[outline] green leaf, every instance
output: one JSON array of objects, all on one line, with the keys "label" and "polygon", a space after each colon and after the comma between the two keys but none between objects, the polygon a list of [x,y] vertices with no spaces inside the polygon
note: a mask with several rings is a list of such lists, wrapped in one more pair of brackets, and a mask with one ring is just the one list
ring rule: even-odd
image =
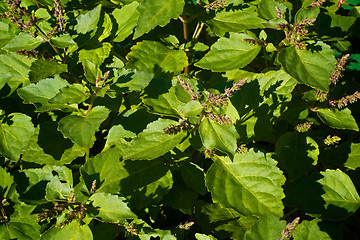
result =
[{"label": "green leaf", "polygon": [[26,162],[30,162],[42,165],[59,165],[70,164],[75,158],[85,155],[85,149],[77,145],[72,143],[69,139],[65,139],[61,133],[62,132],[57,131],[57,124],[54,122],[41,122],[37,127],[36,132],[30,139],[28,147],[23,151],[22,160]]},{"label": "green leaf", "polygon": [[61,49],[66,48],[72,46],[76,44],[70,35],[67,33],[68,34],[63,34],[59,36],[52,37],[50,41],[54,46],[59,48]]},{"label": "green leaf", "polygon": [[24,114],[20,113],[12,113],[7,116],[2,117],[0,120],[0,154],[14,161],[18,161],[23,150],[27,147],[31,137],[35,130],[30,117]]},{"label": "green leaf", "polygon": [[50,201],[56,200],[57,199],[67,199],[67,198],[72,192],[72,184],[61,182],[59,178],[55,177],[54,178],[50,180],[46,187],[46,194],[45,198]]},{"label": "green leaf", "polygon": [[308,42],[307,50],[302,50],[297,48],[293,46],[287,47],[281,50],[279,54],[278,58],[284,70],[297,80],[299,82],[310,86],[323,91],[328,91],[330,82],[329,78],[333,71],[335,66],[335,58],[333,54],[333,50],[327,45],[321,42]]},{"label": "green leaf", "polygon": [[350,152],[348,157],[344,165],[346,167],[353,170],[358,169],[356,168],[360,167],[360,159],[359,161],[360,153],[360,143],[351,143],[351,152]]},{"label": "green leaf", "polygon": [[64,87],[68,85],[67,81],[57,76],[58,77],[40,80],[38,83],[27,86],[22,88],[17,91],[18,95],[23,99],[25,104],[34,104],[37,112],[43,112],[56,109],[67,110],[75,110],[73,106],[66,105],[62,104],[53,104],[49,103],[49,100],[56,96],[60,91]]},{"label": "green leaf", "polygon": [[208,170],[206,174],[206,185],[212,194],[213,201],[221,205],[226,208],[233,208],[241,214],[250,215],[255,215],[259,216],[270,213],[278,217],[283,216],[283,205],[281,199],[285,196],[281,187],[285,183],[285,178],[280,170],[276,166],[276,162],[267,155],[261,152],[256,152],[251,149],[248,153],[235,154],[233,161],[226,157],[219,157]]},{"label": "green leaf", "polygon": [[322,221],[319,219],[315,219],[310,221],[304,220],[296,227],[292,235],[293,239],[296,240],[318,240],[320,239],[325,240],[338,239],[334,236],[339,235],[335,233],[340,231],[341,229],[337,223],[328,222],[326,221]]},{"label": "green leaf", "polygon": [[65,64],[59,64],[59,63],[55,61],[51,61],[39,59],[32,63],[32,64],[30,69],[29,78],[32,83],[35,83],[39,81],[48,77],[54,76],[63,72],[67,71],[67,65]]},{"label": "green leaf", "polygon": [[65,138],[69,138],[72,141],[80,146],[84,147],[88,147],[93,145],[95,138],[95,133],[99,128],[101,123],[108,117],[109,111],[108,109],[102,106],[96,106],[85,116],[70,115],[65,117],[60,120],[58,129],[61,131]]},{"label": "green leaf", "polygon": [[74,240],[93,239],[92,231],[91,231],[90,227],[86,224],[81,223],[79,220],[73,220],[68,224],[63,227],[57,227],[53,226],[41,236],[40,240],[63,240],[61,239]]},{"label": "green leaf", "polygon": [[346,108],[340,110],[335,108],[331,109],[323,108],[321,108],[317,110],[317,114],[321,120],[323,122],[333,128],[340,129],[347,129],[352,130],[359,131],[358,125],[357,125],[356,121],[352,115],[350,109]]},{"label": "green leaf", "polygon": [[22,49],[29,51],[27,50],[36,49],[41,43],[45,42],[42,38],[38,37],[35,38],[30,35],[30,34],[23,32],[22,32],[13,39],[6,45],[2,48],[9,51],[24,50]]},{"label": "green leaf", "polygon": [[[19,30],[15,24],[0,22],[0,49],[4,46],[8,44],[12,39],[16,37],[19,31]],[[6,51],[0,50],[0,53],[2,54]],[[3,10],[7,11],[8,9],[7,7]]]},{"label": "green leaf", "polygon": [[5,198],[6,198],[7,193],[13,182],[13,180],[10,174],[7,172],[0,166],[0,197]]},{"label": "green leaf", "polygon": [[83,166],[80,170],[82,177],[90,190],[93,180],[96,180],[96,192],[105,192],[115,194],[119,192],[120,188],[119,182],[124,176],[120,174],[121,170],[119,158],[120,158],[117,148],[110,148],[105,151],[88,160]]},{"label": "green leaf", "polygon": [[40,236],[39,226],[34,226],[34,224],[30,224],[25,218],[22,222],[19,218],[18,220],[12,220],[9,222],[5,224],[1,224],[0,227],[0,238],[8,240],[12,239],[31,240],[37,240],[41,237]]},{"label": "green leaf", "polygon": [[115,85],[120,88],[125,90],[125,92],[130,91],[138,91],[143,89],[147,86],[148,86],[150,82],[153,78],[154,77],[154,73],[149,72],[139,71],[135,69],[126,69],[122,68],[124,69],[120,69],[117,73],[119,76]]},{"label": "green leaf", "polygon": [[129,198],[132,209],[143,209],[151,203],[158,203],[169,191],[172,187],[173,181],[171,172],[165,164],[163,159],[158,159],[154,160],[126,160],[121,162],[121,171],[117,173],[122,178],[120,182],[121,188],[120,192],[122,196]]},{"label": "green leaf", "polygon": [[119,196],[113,195],[105,193],[99,192],[101,193],[96,193],[92,195],[89,199],[89,201],[92,201],[92,205],[97,209],[98,213],[94,217],[98,218],[102,221],[114,223],[118,223],[122,220],[127,219],[136,219],[137,217],[123,201]]},{"label": "green leaf", "polygon": [[181,71],[184,67],[188,65],[188,60],[186,54],[183,50],[179,50],[169,49],[164,45],[159,42],[145,40],[134,45],[136,46],[131,47],[131,52],[127,56],[131,61],[127,64],[131,68],[135,68],[139,70],[151,72],[155,69],[156,65],[166,72],[168,71],[171,72]]},{"label": "green leaf", "polygon": [[286,222],[283,220],[280,221],[278,218],[272,215],[268,214],[266,214],[257,221],[255,223],[251,228],[251,230],[247,231],[244,239],[249,240],[263,240],[276,239],[280,239],[282,230],[286,228]]},{"label": "green leaf", "polygon": [[0,73],[0,91],[6,83],[11,79],[11,75],[9,74]]},{"label": "green leaf", "polygon": [[287,191],[285,202],[288,205],[305,211],[312,216],[319,216],[323,219],[334,221],[340,221],[346,219],[354,213],[360,206],[360,198],[354,185],[348,175],[347,175],[339,169],[335,170],[328,169],[324,172],[320,172],[319,174],[314,174],[309,178],[301,181]]},{"label": "green leaf", "polygon": [[224,124],[220,124],[212,120],[206,118],[200,123],[199,130],[199,134],[202,142],[205,147],[210,150],[214,148],[229,154],[234,154],[237,148],[237,139],[239,136],[233,124],[228,125]]},{"label": "green leaf", "polygon": [[211,50],[198,62],[194,65],[196,66],[214,71],[223,71],[235,69],[242,68],[251,63],[253,59],[257,56],[261,49],[261,46],[249,43],[244,41],[244,39],[253,39],[248,34],[242,34],[232,33],[229,38],[221,37],[216,43],[211,46]]},{"label": "green leaf", "polygon": [[50,105],[51,104],[78,104],[86,100],[89,96],[88,92],[89,92],[87,88],[81,84],[70,84],[72,85],[67,85],[62,88],[59,89],[59,93],[49,100]]},{"label": "green leaf", "polygon": [[115,37],[113,40],[115,42],[120,42],[126,39],[132,32],[135,27],[137,22],[140,15],[140,14],[137,10],[139,3],[135,1],[131,3],[127,5],[126,5],[120,9],[115,9],[112,14],[118,26],[116,30]]},{"label": "green leaf", "polygon": [[260,17],[267,20],[277,19],[278,18],[278,14],[276,12],[276,8],[277,6],[284,15],[287,10],[287,7],[282,3],[277,2],[273,0],[263,0],[259,3],[257,11]]},{"label": "green leaf", "polygon": [[90,11],[85,14],[80,15],[77,19],[77,24],[75,28],[78,34],[79,33],[85,34],[91,32],[95,33],[100,17],[101,9],[101,5],[99,5]]},{"label": "green leaf", "polygon": [[107,57],[109,57],[110,51],[111,53],[112,45],[109,43],[102,43],[102,46],[97,48],[87,50],[83,49],[79,51],[79,63],[80,61],[83,65],[85,64],[85,60],[87,60],[93,63],[97,66],[101,66]]},{"label": "green leaf", "polygon": [[266,22],[262,19],[257,16],[256,9],[255,7],[242,8],[244,9],[230,10],[230,11],[225,9],[221,11],[216,13],[215,17],[210,20],[206,21],[206,24],[210,27],[211,31],[219,36],[223,36],[227,32],[241,32],[247,29],[252,29],[263,28]]},{"label": "green leaf", "polygon": [[205,185],[205,175],[203,170],[199,166],[194,163],[190,162],[185,162],[180,168],[180,173],[185,184],[188,187],[203,195],[205,195],[207,191]]},{"label": "green leaf", "polygon": [[142,240],[158,239],[163,240],[176,240],[177,238],[173,235],[172,235],[170,230],[166,230],[154,229],[144,221],[141,219],[134,219],[128,226],[136,232],[137,232],[137,236]]},{"label": "green leaf", "polygon": [[204,108],[199,101],[191,101],[187,103],[186,104],[183,108],[183,112],[184,116],[193,117],[191,116],[196,116],[200,114]]},{"label": "green leaf", "polygon": [[287,171],[289,179],[293,180],[301,177],[309,172],[313,166],[317,164],[318,157],[319,153],[319,148],[317,144],[313,139],[306,135],[292,132],[288,132],[282,135],[281,135],[276,144],[276,155],[279,162],[279,166]]},{"label": "green leaf", "polygon": [[102,73],[99,67],[100,66],[98,66],[92,62],[86,59],[84,59],[83,66],[84,70],[84,74],[87,80],[91,83],[95,84],[98,76],[102,76]]},{"label": "green leaf", "polygon": [[23,84],[25,86],[29,84],[30,82],[28,76],[29,71],[30,73],[30,67],[33,61],[35,61],[36,60],[32,59],[31,60],[24,56],[18,55],[14,53],[8,53],[6,54],[0,55],[0,73],[6,74],[7,75],[11,74],[11,79],[7,81],[7,85],[11,88],[11,93],[15,91],[19,85]]},{"label": "green leaf", "polygon": [[221,204],[206,203],[200,200],[195,207],[195,216],[199,224],[202,228],[205,233],[214,232],[215,236],[219,237],[221,239],[225,239],[230,237],[233,239],[244,239],[245,232],[251,228],[251,227],[258,218],[255,216],[243,215],[230,208],[224,208],[219,205]]},{"label": "green leaf", "polygon": [[157,26],[164,26],[168,24],[172,18],[175,19],[179,17],[183,10],[185,3],[183,0],[159,0],[157,1],[147,0],[142,1],[137,9],[140,14],[135,31],[133,39],[135,39],[139,37],[148,32]]},{"label": "green leaf", "polygon": [[130,146],[125,153],[123,157],[125,159],[154,159],[163,155],[174,148],[178,144],[185,138],[187,132],[181,132],[177,134],[166,134],[162,131],[167,127],[170,127],[171,124],[178,124],[177,122],[169,119],[160,119],[156,121],[151,123],[150,123],[144,131],[140,133],[137,137],[133,139]]}]

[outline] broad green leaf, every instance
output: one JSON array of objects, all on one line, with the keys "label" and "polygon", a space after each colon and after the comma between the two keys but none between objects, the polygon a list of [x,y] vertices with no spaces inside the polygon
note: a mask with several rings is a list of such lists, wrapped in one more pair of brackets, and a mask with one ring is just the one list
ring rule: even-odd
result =
[{"label": "broad green leaf", "polygon": [[124,177],[120,173],[121,170],[119,158],[120,158],[117,148],[109,148],[109,149],[97,155],[93,158],[89,159],[83,166],[80,170],[82,177],[87,185],[88,189],[90,189],[94,180],[96,180],[96,192],[105,192],[115,194],[119,192],[120,188],[119,181]]},{"label": "broad green leaf", "polygon": [[145,98],[143,102],[144,102],[147,107],[148,107],[150,112],[163,115],[174,116],[178,116],[180,115],[178,111],[179,109],[183,108],[185,104],[179,100],[176,94],[176,90],[175,87],[171,87],[173,88],[170,88],[169,92],[162,94],[156,99],[152,98]]},{"label": "broad green leaf", "polygon": [[195,207],[195,216],[198,223],[202,228],[204,232],[214,232],[214,235],[221,239],[225,239],[229,237],[233,239],[244,239],[245,232],[251,228],[251,227],[258,218],[255,216],[243,215],[230,208],[224,208],[219,205],[221,204],[206,203],[200,200]]},{"label": "broad green leaf", "polygon": [[296,240],[329,240],[336,239],[336,232],[339,232],[339,230],[342,230],[337,223],[322,221],[319,219],[314,219],[310,221],[305,220],[300,223],[295,229],[292,235],[293,239]]},{"label": "broad green leaf", "polygon": [[16,90],[17,87],[22,84],[25,86],[29,84],[30,83],[29,79],[28,74],[30,71],[30,67],[33,61],[36,61],[33,59],[28,59],[27,57],[23,56],[13,53],[9,53],[2,55],[0,55],[0,73],[6,74],[10,74],[11,75],[11,79],[7,81],[7,85],[11,88],[11,93]]},{"label": "broad green leaf", "polygon": [[360,198],[353,183],[347,174],[338,169],[336,170],[327,169],[327,170],[318,174],[314,174],[309,178],[301,181],[287,191],[285,202],[290,206],[306,211],[309,214],[313,216],[319,216],[323,219],[334,221],[340,221],[346,219],[354,213],[360,206]]},{"label": "broad green leaf", "polygon": [[38,37],[35,38],[30,35],[29,33],[22,32],[13,39],[6,45],[2,48],[9,51],[24,50],[22,49],[29,51],[27,50],[36,49],[41,43],[45,42],[42,38]]},{"label": "broad green leaf", "polygon": [[115,85],[120,88],[122,89],[120,90],[124,89],[125,92],[130,91],[138,91],[143,89],[147,86],[148,86],[150,82],[153,78],[154,77],[154,73],[150,72],[139,71],[135,69],[123,69],[125,68],[121,69],[116,73],[119,75],[117,81]]},{"label": "broad green leaf", "polygon": [[49,100],[56,96],[60,91],[65,86],[69,85],[67,81],[58,76],[54,78],[49,78],[41,80],[37,83],[22,88],[17,91],[18,95],[23,99],[25,104],[34,104],[37,112],[43,112],[56,109],[61,110],[66,110],[73,109],[75,110],[73,106],[66,105],[62,104],[53,104],[49,103]]},{"label": "broad green leaf", "polygon": [[102,46],[97,48],[87,50],[83,49],[79,51],[79,62],[82,62],[83,66],[85,64],[85,60],[87,60],[93,63],[97,66],[101,66],[107,57],[109,57],[110,51],[111,53],[112,45],[109,43],[102,43]]},{"label": "broad green leaf", "polygon": [[57,131],[57,124],[54,122],[43,122],[38,125],[36,129],[36,133],[30,139],[28,147],[23,151],[22,160],[26,162],[30,162],[42,165],[59,165],[70,164],[75,158],[85,155],[85,148],[84,148],[72,143],[69,139],[65,139],[61,133],[62,132]]},{"label": "broad green leaf", "polygon": [[354,170],[360,167],[360,143],[351,143],[351,151],[349,154],[348,158],[345,163],[344,165],[348,168]]},{"label": "broad green leaf", "polygon": [[102,76],[102,73],[99,67],[100,66],[98,66],[92,62],[86,59],[84,59],[83,66],[84,70],[84,74],[87,80],[91,83],[95,84],[98,77],[98,76]]},{"label": "broad green leaf", "polygon": [[185,162],[180,168],[180,173],[184,182],[186,186],[194,190],[203,195],[205,195],[207,191],[205,185],[205,175],[203,170],[199,166],[194,163],[190,162]]},{"label": "broad green leaf", "polygon": [[323,108],[321,108],[317,110],[317,114],[320,119],[326,124],[333,128],[340,129],[347,129],[352,130],[359,131],[359,128],[354,118],[351,114],[351,113],[350,109],[346,108],[339,110],[335,108],[331,109]]},{"label": "broad green leaf", "polygon": [[70,84],[72,85],[67,85],[62,88],[59,89],[59,93],[49,100],[50,105],[51,104],[78,104],[86,100],[89,96],[89,92],[87,88],[81,84]]},{"label": "broad green leaf", "polygon": [[196,239],[199,240],[215,240],[217,239],[212,236],[213,235],[208,235],[197,233],[196,232],[195,237]]},{"label": "broad green leaf", "polygon": [[279,166],[287,171],[289,179],[293,180],[301,177],[309,172],[313,166],[317,164],[318,157],[319,153],[319,148],[317,144],[313,139],[306,135],[292,132],[288,132],[282,135],[281,135],[276,144],[276,157],[279,162]]},{"label": "broad green leaf", "polygon": [[110,147],[115,145],[119,151],[120,157],[121,155],[122,157],[126,150],[130,145],[130,143],[123,138],[132,138],[136,137],[136,134],[130,131],[123,129],[125,128],[121,125],[116,125],[112,126],[108,133],[107,138],[104,149],[106,149]]},{"label": "broad green leaf", "polygon": [[7,193],[13,182],[13,180],[10,174],[7,172],[0,166],[0,198],[6,198]]},{"label": "broad green leaf", "polygon": [[261,49],[261,46],[249,43],[244,41],[244,39],[253,39],[249,35],[243,34],[231,33],[229,38],[223,37],[219,39],[216,43],[211,46],[211,50],[198,62],[194,65],[196,66],[214,71],[223,71],[246,67],[250,62],[257,56]]},{"label": "broad green leaf", "polygon": [[206,174],[206,184],[213,197],[213,201],[221,205],[226,208],[233,208],[240,213],[247,215],[255,215],[259,216],[270,213],[278,217],[283,216],[283,205],[281,200],[285,196],[281,187],[285,183],[285,178],[280,170],[276,166],[276,161],[270,158],[268,154],[251,150],[248,153],[235,154],[233,161],[228,158],[219,157],[208,170]]},{"label": "broad green leaf", "polygon": [[214,148],[229,154],[234,154],[237,148],[237,139],[239,136],[233,124],[228,125],[224,124],[220,124],[212,120],[206,118],[200,123],[199,130],[199,134],[202,142],[205,147],[210,150]]},{"label": "broad green leaf", "polygon": [[314,24],[318,29],[317,34],[323,38],[331,38],[340,39],[344,38],[351,27],[352,27],[356,20],[356,18],[351,16],[345,16],[328,12],[321,12],[317,20]]},{"label": "broad green leaf", "polygon": [[93,238],[92,232],[90,228],[87,224],[82,224],[79,220],[73,220],[68,224],[62,227],[57,227],[53,226],[41,236],[40,240],[65,240],[63,239],[72,240],[94,239]]},{"label": "broad green leaf", "polygon": [[135,1],[131,3],[127,5],[126,5],[120,9],[115,9],[112,14],[118,26],[116,30],[115,37],[113,40],[115,42],[120,42],[126,39],[132,32],[135,27],[137,22],[140,15],[140,14],[137,10],[139,3]]},{"label": "broad green leaf", "polygon": [[[159,42],[145,40],[134,45],[136,46],[131,47],[131,52],[126,56],[131,60],[128,64],[129,67],[139,69],[137,70],[152,72],[156,66],[159,67],[166,72],[172,72],[181,71],[184,67],[188,65],[188,60],[185,52],[182,50],[169,49],[164,45]],[[177,0],[175,1],[181,1]]]},{"label": "broad green leaf", "polygon": [[[19,30],[15,24],[0,22],[0,49],[4,46],[8,44],[12,39],[16,37],[19,31]],[[2,54],[6,51],[0,50],[0,53]],[[7,7],[3,10],[7,11]]]},{"label": "broad green leaf", "polygon": [[98,22],[99,22],[101,10],[101,5],[99,5],[93,9],[85,14],[83,14],[77,17],[77,24],[75,28],[75,29],[77,32],[78,33],[84,34],[93,32],[94,33],[96,31]]},{"label": "broad green leaf", "polygon": [[104,15],[103,22],[102,20],[102,25],[100,27],[101,31],[101,35],[98,38],[99,41],[102,41],[110,36],[113,28],[113,25],[112,20],[109,14],[105,12]]},{"label": "broad green leaf", "polygon": [[29,77],[29,78],[32,83],[35,83],[39,81],[48,77],[54,76],[63,72],[67,71],[67,65],[65,64],[61,64],[57,63],[59,62],[46,60],[39,59],[32,63],[30,70]]},{"label": "broad green leaf", "polygon": [[183,0],[159,0],[157,1],[147,0],[142,1],[137,9],[140,14],[135,31],[133,39],[135,39],[141,36],[146,33],[147,33],[158,25],[162,27],[169,23],[172,18],[175,19],[179,17],[183,10],[185,3]]},{"label": "broad green leaf", "polygon": [[59,36],[52,37],[50,41],[54,46],[62,49],[65,48],[72,46],[76,44],[72,38],[69,34],[63,34]]},{"label": "broad green leaf", "polygon": [[116,173],[122,177],[120,183],[121,189],[120,191],[121,195],[127,197],[130,201],[132,209],[143,209],[151,203],[158,203],[168,192],[172,187],[173,181],[171,172],[162,159],[157,159],[155,160],[126,160],[121,162],[121,170]]},{"label": "broad green leaf", "polygon": [[230,10],[225,9],[221,11],[216,13],[215,17],[210,20],[206,21],[206,24],[210,27],[211,31],[219,36],[223,36],[227,32],[242,32],[247,29],[252,29],[263,28],[266,21],[258,17],[255,7],[242,8],[244,9]]},{"label": "broad green leaf", "polygon": [[278,7],[280,9],[281,13],[285,14],[287,9],[287,7],[282,3],[272,0],[261,0],[261,2],[259,3],[257,11],[259,15],[261,18],[269,20],[276,19],[278,18],[276,11],[276,7]]},{"label": "broad green leaf", "polygon": [[272,215],[268,214],[267,214],[263,216],[257,221],[255,223],[251,228],[250,230],[246,232],[245,237],[244,239],[249,240],[259,240],[280,239],[282,230],[286,228],[286,223],[284,220],[280,220]]},{"label": "broad green leaf", "polygon": [[29,240],[38,240],[40,237],[40,226],[33,226],[35,225],[30,223],[27,221],[28,220],[23,218],[24,221],[19,220],[21,219],[16,220],[12,220],[9,222],[5,224],[0,224],[0,238],[6,240],[14,239]]},{"label": "broad green leaf", "polygon": [[0,73],[0,91],[6,83],[11,79],[11,75],[9,74]]},{"label": "broad green leaf", "polygon": [[166,240],[176,240],[177,238],[173,235],[172,234],[170,230],[166,230],[154,229],[144,221],[141,219],[135,219],[128,225],[137,232],[137,236],[142,240],[149,240],[153,239]]},{"label": "broad green leaf", "polygon": [[61,131],[65,138],[69,138],[72,141],[80,146],[84,147],[88,147],[93,145],[95,138],[95,132],[99,130],[100,125],[108,116],[109,110],[103,106],[95,106],[86,116],[70,115],[65,117],[60,120],[58,129]]},{"label": "broad green leaf", "polygon": [[125,159],[154,159],[163,155],[174,148],[178,144],[185,138],[187,132],[182,132],[175,134],[166,134],[162,131],[167,127],[170,127],[171,124],[177,125],[177,122],[169,119],[160,119],[156,121],[151,123],[150,123],[144,131],[140,133],[137,137],[133,139],[130,146],[125,153],[123,157]]},{"label": "broad green leaf", "polygon": [[312,8],[307,8],[301,9],[296,12],[295,19],[294,18],[295,23],[299,23],[299,21],[302,21],[306,19],[316,19],[318,15],[320,12],[320,8],[318,7],[310,7]]},{"label": "broad green leaf", "polygon": [[187,102],[185,106],[183,108],[183,112],[184,116],[186,116],[190,117],[199,115],[203,110],[204,108],[199,101],[189,101],[191,102]]},{"label": "broad green leaf", "polygon": [[61,182],[59,178],[55,177],[54,178],[50,180],[46,187],[46,194],[45,198],[50,201],[52,201],[58,199],[67,199],[67,198],[72,192],[72,184]]},{"label": "broad green leaf", "polygon": [[121,198],[115,195],[100,192],[92,195],[89,199],[89,201],[92,201],[92,205],[95,207],[98,212],[95,217],[105,222],[118,223],[122,220],[127,219],[136,219],[137,217],[123,201]]},{"label": "broad green leaf", "polygon": [[23,150],[25,150],[29,143],[31,137],[35,130],[30,117],[24,114],[20,113],[12,113],[7,116],[3,116],[0,120],[0,154],[14,161],[18,161]]},{"label": "broad green leaf", "polygon": [[284,70],[297,80],[299,82],[310,86],[323,91],[328,91],[330,82],[329,78],[333,71],[335,66],[335,58],[333,54],[333,50],[327,45],[321,42],[307,42],[307,50],[302,50],[297,48],[293,46],[287,47],[281,50],[279,54],[278,58]]}]

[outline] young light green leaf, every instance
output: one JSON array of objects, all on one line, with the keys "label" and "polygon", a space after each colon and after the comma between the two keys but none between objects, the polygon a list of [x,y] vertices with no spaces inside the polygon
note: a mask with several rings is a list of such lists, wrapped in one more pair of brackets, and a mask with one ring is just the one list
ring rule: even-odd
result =
[{"label": "young light green leaf", "polygon": [[287,132],[281,136],[276,143],[276,155],[279,162],[279,166],[287,171],[289,179],[293,180],[299,178],[307,173],[311,170],[312,166],[317,164],[318,157],[319,153],[319,148],[317,143],[310,137],[305,135],[292,132]]},{"label": "young light green leaf", "polygon": [[39,81],[48,77],[54,76],[63,72],[67,71],[67,65],[65,64],[59,64],[59,63],[55,61],[51,61],[40,59],[39,59],[32,63],[30,70],[29,77],[29,78],[32,83],[35,83]]},{"label": "young light green leaf", "polygon": [[282,66],[285,70],[288,73],[298,81],[302,83],[323,91],[328,91],[330,82],[329,78],[333,71],[335,66],[335,58],[333,54],[333,50],[329,46],[324,43],[320,42],[307,42],[308,45],[306,50],[302,50],[293,46],[287,47],[281,50],[278,58]]},{"label": "young light green leaf", "polygon": [[351,114],[351,110],[347,108],[346,108],[339,110],[335,108],[331,109],[323,108],[321,108],[317,110],[317,114],[321,120],[322,121],[326,124],[333,128],[342,129],[347,129],[352,130],[359,131],[359,128],[354,118]]},{"label": "young light green leaf", "polygon": [[93,63],[97,66],[101,66],[107,57],[109,57],[110,51],[111,53],[112,45],[109,43],[102,43],[102,46],[97,48],[86,50],[88,49],[83,49],[79,51],[79,62],[80,62],[84,65],[86,60],[87,60]]},{"label": "young light green leaf", "polygon": [[211,46],[211,50],[198,62],[194,65],[196,66],[214,71],[223,71],[235,69],[244,67],[247,65],[257,56],[261,49],[261,46],[249,43],[244,41],[244,39],[251,39],[253,38],[246,34],[231,33],[229,38],[223,37],[219,39],[216,43]]},{"label": "young light green leaf", "polygon": [[241,32],[247,29],[263,28],[266,21],[258,17],[255,7],[248,7],[243,9],[233,10],[229,11],[225,9],[221,11],[216,13],[215,17],[205,22],[210,27],[211,31],[219,36],[223,36],[227,32]]},{"label": "young light green leaf", "polygon": [[276,166],[276,161],[270,158],[268,154],[251,150],[247,153],[235,154],[233,161],[228,158],[219,157],[208,170],[206,174],[206,184],[209,190],[212,194],[213,200],[218,203],[227,208],[233,208],[241,214],[250,215],[255,215],[259,216],[270,213],[278,217],[283,215],[283,209],[282,198],[285,196],[281,187],[285,183],[285,178],[281,171]]},{"label": "young light green leaf", "polygon": [[130,146],[125,153],[123,157],[125,159],[154,159],[163,155],[174,148],[178,144],[185,138],[186,132],[183,131],[179,133],[175,134],[167,134],[162,131],[167,127],[170,127],[171,124],[175,125],[179,124],[177,122],[169,119],[160,119],[156,121],[151,123],[150,123],[144,131],[140,133],[137,137],[133,139]]},{"label": "young light green leaf", "polygon": [[27,147],[31,137],[35,131],[35,129],[31,121],[30,117],[24,114],[20,113],[12,113],[7,116],[3,116],[0,120],[0,154],[14,161],[18,161],[23,150]]},{"label": "young light green leaf", "polygon": [[340,221],[346,219],[354,213],[360,206],[360,198],[353,183],[347,174],[338,169],[336,170],[327,169],[327,170],[318,174],[314,174],[309,178],[301,181],[287,191],[285,203],[293,207],[304,210],[313,216],[320,216],[324,219],[334,221]]},{"label": "young light green leaf", "polygon": [[149,0],[142,1],[137,9],[140,14],[135,31],[134,35],[134,39],[139,37],[148,32],[157,26],[164,26],[169,23],[172,18],[175,19],[179,17],[183,10],[186,1],[180,0],[159,0],[155,1]]},{"label": "young light green leaf", "polygon": [[58,240],[62,239],[75,240],[89,239],[93,239],[92,231],[91,230],[89,226],[89,225],[81,223],[80,220],[73,220],[68,224],[63,227],[57,227],[53,226],[41,236],[40,240]]},{"label": "young light green leaf", "polygon": [[214,148],[229,154],[234,154],[237,148],[236,142],[239,135],[236,130],[233,124],[228,125],[224,124],[220,124],[212,120],[206,118],[200,123],[199,130],[199,134],[202,142],[205,147],[210,150]]},{"label": "young light green leaf", "polygon": [[59,90],[59,93],[49,100],[50,105],[51,104],[78,104],[86,100],[89,96],[88,92],[89,92],[87,88],[81,84],[70,84],[72,85],[67,85]]},{"label": "young light green leaf", "polygon": [[112,195],[107,193],[99,192],[92,195],[89,199],[89,201],[92,201],[92,205],[95,207],[98,212],[94,217],[106,222],[117,223],[125,219],[136,219],[137,217],[123,201],[124,200],[116,195]]},{"label": "young light green leaf", "polygon": [[139,70],[144,71],[153,72],[156,65],[162,69],[166,72],[168,71],[171,72],[181,71],[184,67],[188,65],[188,60],[186,54],[183,50],[176,50],[167,48],[167,47],[159,42],[145,40],[138,43],[131,48],[131,52],[126,56],[131,60],[127,65],[131,68],[135,68]]},{"label": "young light green leaf", "polygon": [[281,233],[286,227],[286,223],[284,220],[280,220],[276,217],[272,215],[268,214],[267,214],[263,216],[257,221],[255,223],[251,228],[250,230],[246,232],[245,237],[244,239],[249,240],[263,240],[276,239],[280,239],[281,237]]},{"label": "young light green leaf", "polygon": [[89,146],[88,147],[93,145],[95,138],[95,132],[98,131],[100,124],[107,118],[110,111],[103,106],[96,106],[85,116],[70,115],[63,118],[59,121],[58,129],[61,131],[65,138],[69,138],[73,142],[83,147]]},{"label": "young light green leaf", "polygon": [[140,14],[137,10],[139,3],[136,1],[133,2],[124,6],[120,9],[115,9],[112,14],[113,18],[114,17],[118,27],[116,31],[115,37],[112,41],[119,42],[120,42],[126,39],[132,32],[135,27],[137,22],[140,15]]}]

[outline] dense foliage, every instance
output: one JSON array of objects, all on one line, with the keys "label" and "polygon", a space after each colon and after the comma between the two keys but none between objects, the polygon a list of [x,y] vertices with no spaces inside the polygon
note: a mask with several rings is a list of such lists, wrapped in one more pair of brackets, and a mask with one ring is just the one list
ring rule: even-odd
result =
[{"label": "dense foliage", "polygon": [[0,5],[0,239],[7,239],[211,239],[281,240],[357,239],[360,234],[359,197],[360,140],[359,136],[360,60],[360,1],[314,0],[229,0],[225,1],[191,0],[21,0],[4,0]]}]

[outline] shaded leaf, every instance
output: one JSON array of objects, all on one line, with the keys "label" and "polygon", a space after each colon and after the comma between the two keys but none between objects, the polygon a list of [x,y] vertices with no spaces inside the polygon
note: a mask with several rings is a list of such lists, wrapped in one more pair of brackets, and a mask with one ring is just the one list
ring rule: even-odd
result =
[{"label": "shaded leaf", "polygon": [[190,162],[185,162],[180,168],[180,172],[183,180],[186,186],[194,190],[203,195],[207,192],[205,185],[205,175],[203,170],[199,166],[194,163]]},{"label": "shaded leaf", "polygon": [[32,63],[30,70],[31,70],[29,74],[30,81],[33,83],[37,82],[48,77],[54,76],[63,72],[67,71],[67,65],[65,64],[59,64],[59,63],[55,61],[51,61],[39,59]]},{"label": "shaded leaf", "polygon": [[267,214],[263,216],[257,221],[256,221],[249,231],[246,232],[245,237],[244,239],[249,240],[261,240],[276,239],[280,239],[282,235],[281,234],[282,230],[286,228],[286,222],[277,218],[272,215],[268,214]]}]

